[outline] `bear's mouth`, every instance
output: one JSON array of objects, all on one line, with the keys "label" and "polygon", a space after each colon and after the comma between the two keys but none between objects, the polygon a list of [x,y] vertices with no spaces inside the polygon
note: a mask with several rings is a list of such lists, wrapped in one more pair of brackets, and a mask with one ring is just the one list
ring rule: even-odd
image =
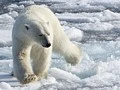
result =
[{"label": "bear's mouth", "polygon": [[47,43],[47,44],[42,45],[43,47],[48,48],[51,46],[51,43]]}]

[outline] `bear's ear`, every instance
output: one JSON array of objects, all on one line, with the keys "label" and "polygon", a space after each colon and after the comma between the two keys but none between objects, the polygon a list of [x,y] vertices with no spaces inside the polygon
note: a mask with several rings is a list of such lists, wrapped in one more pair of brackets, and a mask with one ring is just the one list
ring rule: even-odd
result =
[{"label": "bear's ear", "polygon": [[27,31],[28,29],[29,31],[29,25],[28,24],[24,24],[24,25]]}]

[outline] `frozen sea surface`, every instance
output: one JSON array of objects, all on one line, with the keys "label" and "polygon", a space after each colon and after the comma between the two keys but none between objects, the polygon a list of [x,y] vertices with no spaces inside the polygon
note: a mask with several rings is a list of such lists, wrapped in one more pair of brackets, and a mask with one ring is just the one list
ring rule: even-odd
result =
[{"label": "frozen sea surface", "polygon": [[[0,90],[54,90],[120,90],[120,35],[120,13],[119,15],[120,9],[120,0],[68,0],[60,0],[62,1],[56,0],[35,0],[31,1],[23,1],[15,3],[15,2],[9,3],[6,7],[4,12],[0,16]],[[48,77],[47,79],[43,79],[40,81],[32,83],[26,85],[22,85],[17,81],[15,77],[10,76],[13,67],[12,64],[12,41],[11,37],[12,29],[14,22],[20,11],[25,7],[32,4],[45,4],[53,10],[55,14],[59,19],[66,33],[72,42],[76,44],[82,49],[83,53],[83,59],[80,64],[76,65],[77,66],[72,66],[65,62],[64,58],[62,56],[55,54],[52,55],[52,64],[50,68]]]}]

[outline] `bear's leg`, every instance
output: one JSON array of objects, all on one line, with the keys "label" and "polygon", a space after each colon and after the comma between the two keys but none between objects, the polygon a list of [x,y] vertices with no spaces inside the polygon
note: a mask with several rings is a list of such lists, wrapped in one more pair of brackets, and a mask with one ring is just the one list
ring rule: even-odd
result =
[{"label": "bear's leg", "polygon": [[66,35],[65,36],[64,34],[62,39],[58,38],[61,40],[56,40],[54,41],[53,50],[58,53],[60,53],[63,57],[64,55],[65,60],[72,65],[76,65],[77,64],[81,61],[82,57],[81,49],[76,45],[71,42]]},{"label": "bear's leg", "polygon": [[17,49],[13,44],[13,60],[14,58],[13,63],[13,70],[15,75],[18,79],[20,82],[20,83],[24,84],[32,82],[37,80],[37,76],[34,74],[30,63],[30,53],[31,47],[30,46],[20,45],[22,44],[17,44]]},{"label": "bear's leg", "polygon": [[82,58],[82,56],[81,49],[76,45],[71,42],[68,43],[70,44],[66,43],[67,48],[66,48],[63,50],[61,50],[61,54],[63,54],[63,56],[64,56],[66,61],[72,65],[76,65],[76,64],[80,63],[80,62]]},{"label": "bear's leg", "polygon": [[[33,66],[33,70],[35,74],[38,78],[40,80],[42,78],[47,78],[48,70],[51,63],[50,60],[51,62],[51,55],[52,49],[50,48],[42,48],[37,52],[37,56],[35,55],[34,55],[35,53],[31,56],[33,56],[32,59],[33,57],[33,63],[32,61]],[[38,49],[37,47],[36,49]]]}]

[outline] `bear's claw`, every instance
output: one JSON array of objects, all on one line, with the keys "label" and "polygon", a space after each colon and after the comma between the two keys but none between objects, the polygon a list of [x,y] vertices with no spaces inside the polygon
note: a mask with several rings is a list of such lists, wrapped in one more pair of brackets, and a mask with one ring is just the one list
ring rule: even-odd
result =
[{"label": "bear's claw", "polygon": [[22,82],[24,84],[25,84],[35,81],[37,81],[37,76],[34,74],[29,74],[25,75],[25,76]]}]

